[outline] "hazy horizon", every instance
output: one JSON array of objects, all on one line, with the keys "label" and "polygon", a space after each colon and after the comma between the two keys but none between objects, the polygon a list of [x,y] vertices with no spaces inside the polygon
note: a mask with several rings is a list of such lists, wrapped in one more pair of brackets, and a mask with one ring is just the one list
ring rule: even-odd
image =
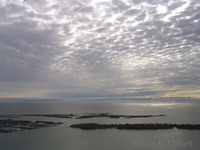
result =
[{"label": "hazy horizon", "polygon": [[100,101],[98,102],[105,101],[118,101],[125,102],[129,101],[141,102],[171,102],[176,101],[178,102],[185,101],[189,102],[198,101],[200,102],[200,98],[190,97],[156,97],[152,98],[138,97],[56,97],[58,98],[52,97],[0,97],[0,101],[35,101],[37,102],[42,101],[62,101],[82,101],[82,102],[87,101]]}]

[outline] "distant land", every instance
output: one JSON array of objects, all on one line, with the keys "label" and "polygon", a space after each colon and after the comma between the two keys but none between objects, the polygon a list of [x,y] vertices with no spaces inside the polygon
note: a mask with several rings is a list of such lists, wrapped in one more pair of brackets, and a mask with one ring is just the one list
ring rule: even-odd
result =
[{"label": "distant land", "polygon": [[133,118],[144,118],[153,117],[157,117],[166,116],[164,115],[114,115],[106,113],[102,113],[100,114],[94,114],[84,115],[77,118],[78,119],[94,118],[100,117],[115,118],[115,119],[122,118],[128,119]]},{"label": "distant land", "polygon": [[160,117],[167,116],[162,114],[154,115],[115,115],[108,113],[85,113],[84,115],[78,114],[32,114],[16,115],[0,115],[0,118],[18,118],[22,116],[33,116],[44,117],[61,118],[73,118],[80,119],[97,118],[101,117],[117,119],[122,118],[126,119],[137,118],[143,118],[156,117]]}]

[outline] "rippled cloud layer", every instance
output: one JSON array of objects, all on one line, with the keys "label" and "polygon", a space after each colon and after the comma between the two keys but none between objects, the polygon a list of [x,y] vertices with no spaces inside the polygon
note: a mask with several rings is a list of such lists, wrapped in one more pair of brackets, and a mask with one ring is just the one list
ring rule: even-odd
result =
[{"label": "rippled cloud layer", "polygon": [[195,0],[116,0],[33,0],[0,0],[0,95],[5,96],[23,96],[27,97],[31,96],[60,97],[118,96],[167,97],[185,96],[200,97],[200,2]]}]

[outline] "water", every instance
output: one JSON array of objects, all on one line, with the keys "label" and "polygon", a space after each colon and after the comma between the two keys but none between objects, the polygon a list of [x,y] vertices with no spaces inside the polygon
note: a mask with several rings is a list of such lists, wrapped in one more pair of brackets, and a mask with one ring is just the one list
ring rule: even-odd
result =
[{"label": "water", "polygon": [[200,120],[198,116],[200,111],[200,102],[196,101],[191,102],[187,101],[171,101],[163,102],[159,101],[155,102],[121,101],[116,101],[114,102],[108,101],[41,101],[33,102],[35,101],[0,101],[0,115],[17,114],[46,113],[102,113],[106,112],[116,114],[120,114],[129,115],[133,114],[137,115],[148,114],[164,114],[167,116],[161,117],[148,118],[116,119],[101,118],[79,119],[70,119],[39,117],[23,117],[20,119],[35,120],[61,121],[65,123],[56,127],[37,129],[29,131],[29,130],[3,134],[0,134],[0,149],[5,150],[67,150],[108,150],[112,149],[119,150],[131,150],[135,149],[142,150],[148,149],[149,150],[187,150],[185,149],[199,150],[200,146],[199,140],[200,138],[200,131],[194,130],[195,131],[172,129],[174,130],[147,130],[149,131],[121,130],[112,129],[106,130],[96,130],[86,131],[78,129],[69,128],[69,125],[76,123],[84,123],[88,122],[103,123],[174,123],[200,123]]}]

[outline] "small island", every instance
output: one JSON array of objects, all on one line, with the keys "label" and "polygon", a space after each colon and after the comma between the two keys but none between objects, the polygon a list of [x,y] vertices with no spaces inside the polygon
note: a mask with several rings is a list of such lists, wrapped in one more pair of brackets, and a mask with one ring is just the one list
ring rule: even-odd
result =
[{"label": "small island", "polygon": [[49,127],[58,126],[56,125],[62,124],[62,122],[58,122],[44,121],[35,121],[35,122],[24,120],[17,120],[8,119],[4,120],[0,120],[0,133],[6,133],[16,131],[25,130],[29,129],[28,130],[40,128]]},{"label": "small island", "polygon": [[166,124],[168,123],[161,124],[157,123],[143,124],[106,124],[88,123],[83,123],[81,124],[74,124],[69,127],[74,128],[78,128],[83,130],[87,130],[104,129],[118,129],[135,130],[150,130],[167,129],[171,129],[175,128],[179,129],[196,130],[200,130],[200,124]]}]

